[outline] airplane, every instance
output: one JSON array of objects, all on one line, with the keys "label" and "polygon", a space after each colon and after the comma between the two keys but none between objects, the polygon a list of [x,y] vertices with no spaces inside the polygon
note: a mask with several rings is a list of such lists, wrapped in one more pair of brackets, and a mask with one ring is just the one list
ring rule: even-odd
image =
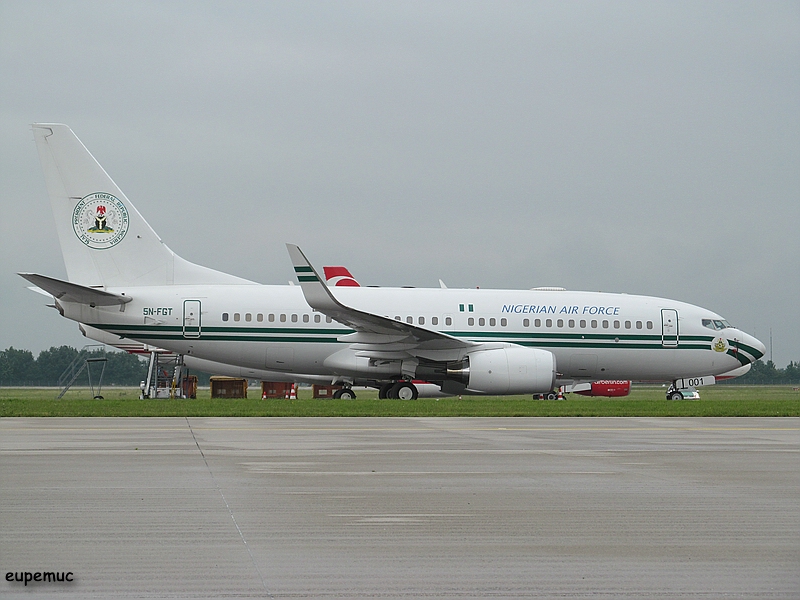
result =
[{"label": "airplane", "polygon": [[264,371],[322,377],[349,390],[356,384],[375,387],[390,398],[413,399],[419,395],[414,379],[435,383],[445,395],[553,394],[559,386],[606,380],[668,381],[667,398],[680,399],[680,389],[713,384],[718,376],[750,364],[765,355],[765,345],[710,310],[679,301],[655,297],[546,288],[528,290],[328,286],[298,245],[286,244],[299,285],[264,285],[186,261],[168,248],[68,126],[59,124],[34,124],[33,131],[46,182],[67,273],[67,281],[28,272],[19,275],[51,295],[61,316],[106,332],[190,357]]}]

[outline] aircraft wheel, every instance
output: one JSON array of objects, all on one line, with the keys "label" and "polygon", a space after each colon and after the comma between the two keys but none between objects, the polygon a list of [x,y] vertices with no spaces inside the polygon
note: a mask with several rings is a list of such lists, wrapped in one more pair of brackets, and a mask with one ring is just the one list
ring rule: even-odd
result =
[{"label": "aircraft wheel", "polygon": [[391,396],[390,397],[403,400],[414,400],[418,398],[418,390],[412,383],[406,382],[397,382],[392,388],[390,392]]},{"label": "aircraft wheel", "polygon": [[352,400],[356,399],[356,396],[352,389],[348,388],[345,388],[338,390],[334,393],[333,398],[336,399]]},{"label": "aircraft wheel", "polygon": [[674,391],[667,394],[667,400],[681,400],[683,399],[683,395],[678,391]]},{"label": "aircraft wheel", "polygon": [[392,387],[393,387],[394,383],[388,383],[383,385],[379,388],[378,399],[385,399],[390,398],[389,394]]},{"label": "aircraft wheel", "polygon": [[557,399],[557,395],[556,392],[552,391],[546,394],[546,399],[549,400],[555,400]]}]

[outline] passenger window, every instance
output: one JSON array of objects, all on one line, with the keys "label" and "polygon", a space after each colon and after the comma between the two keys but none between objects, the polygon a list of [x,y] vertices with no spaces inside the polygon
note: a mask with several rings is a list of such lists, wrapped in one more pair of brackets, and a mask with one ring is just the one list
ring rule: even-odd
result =
[{"label": "passenger window", "polygon": [[287,319],[286,314],[281,314],[280,317],[280,322],[286,322]]},{"label": "passenger window", "polygon": [[452,318],[450,317],[446,317],[445,322],[445,323],[447,326],[451,326],[452,324]]},{"label": "passenger window", "polygon": [[478,321],[479,326],[485,326],[485,318],[481,317]]},{"label": "passenger window", "polygon": [[602,325],[604,329],[607,329],[609,326],[609,321],[605,320],[604,320]]},{"label": "passenger window", "polygon": [[402,320],[400,316],[395,316],[394,319],[398,321],[401,321]]},{"label": "passenger window", "polygon": [[489,325],[491,326],[495,326],[496,324],[496,319],[494,318],[490,318],[489,321]]},{"label": "passenger window", "polygon": [[523,326],[525,327],[529,327],[530,325],[530,320],[526,318],[527,319],[523,319]]},{"label": "passenger window", "polygon": [[424,316],[420,316],[418,319],[418,323],[421,325],[423,325],[425,324],[425,320]]},{"label": "passenger window", "polygon": [[304,314],[303,317],[303,322],[305,323],[309,323],[310,319],[309,315],[308,314]]},{"label": "passenger window", "polygon": [[413,324],[413,317],[409,316],[406,317],[406,322],[410,324]]},{"label": "passenger window", "polygon": [[298,315],[296,314],[292,314],[291,317],[291,322],[295,323],[298,322]]},{"label": "passenger window", "polygon": [[474,319],[473,317],[469,317],[468,320],[468,325],[470,326],[474,326]]},{"label": "passenger window", "polygon": [[625,321],[625,328],[627,329],[631,329],[632,325],[631,326],[631,321]]},{"label": "passenger window", "polygon": [[642,322],[640,321],[636,321],[636,328],[638,329],[642,329]]},{"label": "passenger window", "polygon": [[615,329],[619,329],[620,327],[620,321],[616,320],[614,322],[614,327]]},{"label": "passenger window", "polygon": [[597,328],[598,324],[597,320],[592,320],[591,323],[591,327],[593,328]]},{"label": "passenger window", "polygon": [[507,319],[505,318],[501,318],[501,326],[505,327],[506,325],[507,327]]},{"label": "passenger window", "polygon": [[563,327],[564,322],[563,319],[558,319],[557,321],[557,325],[559,328]]},{"label": "passenger window", "polygon": [[252,314],[250,313],[246,313],[245,316],[245,321],[250,322],[251,322],[252,318]]},{"label": "passenger window", "polygon": [[575,320],[571,319],[568,321],[568,325],[570,328],[574,328],[575,326]]},{"label": "passenger window", "polygon": [[546,322],[546,327],[550,328],[551,326],[552,328],[552,321],[551,319],[547,319]]},{"label": "passenger window", "polygon": [[439,320],[437,316],[433,316],[431,320],[432,325],[436,326],[439,322]]},{"label": "passenger window", "polygon": [[229,314],[226,312],[224,313],[222,313],[222,320],[223,322],[227,322],[229,318]]},{"label": "passenger window", "polygon": [[275,320],[275,315],[271,313],[268,316],[268,321],[270,322],[274,322]]},{"label": "passenger window", "polygon": [[330,316],[326,316],[326,323],[332,323],[332,318]]},{"label": "passenger window", "polygon": [[541,327],[541,320],[539,319],[535,319],[534,324],[536,328]]},{"label": "passenger window", "polygon": [[240,321],[240,314],[238,313],[234,313],[234,321],[236,322]]},{"label": "passenger window", "polygon": [[586,320],[581,320],[580,323],[580,327],[582,328],[586,328]]},{"label": "passenger window", "polygon": [[263,314],[264,313],[258,313],[257,316],[257,321],[259,322],[263,322],[264,319]]},{"label": "passenger window", "polygon": [[653,329],[653,322],[651,321],[647,321],[646,325],[647,327],[647,329]]},{"label": "passenger window", "polygon": [[321,317],[319,314],[315,314],[314,317],[314,322],[316,323],[320,323],[321,319]]}]

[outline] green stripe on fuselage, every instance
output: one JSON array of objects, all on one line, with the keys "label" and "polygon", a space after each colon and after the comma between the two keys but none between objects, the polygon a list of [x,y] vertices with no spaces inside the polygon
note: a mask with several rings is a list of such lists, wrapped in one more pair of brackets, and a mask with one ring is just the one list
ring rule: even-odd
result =
[{"label": "green stripe on fuselage", "polygon": [[[656,349],[709,350],[713,337],[701,336],[681,336],[679,346],[663,347],[660,335],[619,334],[590,334],[526,333],[502,331],[491,332],[460,331],[456,332],[441,332],[459,338],[477,341],[492,341],[513,343],[528,347],[593,349]],[[355,332],[351,328],[287,327],[210,326],[202,327],[199,339],[209,341],[224,341],[322,343],[339,343],[337,337]],[[113,334],[138,339],[184,341],[182,326],[163,325],[97,324],[93,326]],[[742,363],[741,353],[728,351]],[[745,358],[744,365],[751,361]]]}]

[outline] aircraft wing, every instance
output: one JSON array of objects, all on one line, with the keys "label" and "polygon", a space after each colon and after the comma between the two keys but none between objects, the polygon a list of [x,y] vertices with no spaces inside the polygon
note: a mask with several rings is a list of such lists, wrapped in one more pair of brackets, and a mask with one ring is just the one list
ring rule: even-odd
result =
[{"label": "aircraft wing", "polygon": [[286,244],[301,288],[310,307],[355,330],[356,333],[343,336],[339,340],[354,343],[355,349],[375,358],[400,358],[399,354],[412,355],[421,355],[428,351],[464,350],[475,347],[475,343],[432,330],[395,320],[388,317],[355,309],[344,305],[335,297],[298,246],[291,244]]},{"label": "aircraft wing", "polygon": [[123,305],[131,301],[132,297],[119,295],[104,291],[37,274],[27,273],[17,273],[22,277],[53,296],[54,298],[93,306],[104,306]]}]

